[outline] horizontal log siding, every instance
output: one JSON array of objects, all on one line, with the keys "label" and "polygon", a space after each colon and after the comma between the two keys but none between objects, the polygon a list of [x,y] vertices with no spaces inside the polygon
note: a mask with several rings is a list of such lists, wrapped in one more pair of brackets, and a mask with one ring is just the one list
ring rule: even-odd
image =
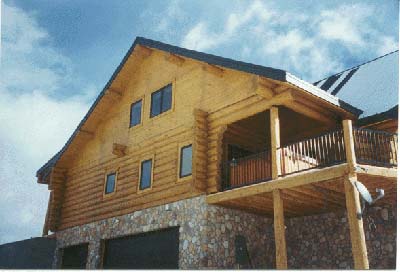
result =
[{"label": "horizontal log siding", "polygon": [[[67,173],[67,179],[59,229],[63,229],[73,226],[87,223],[121,214],[128,213],[158,204],[167,203],[173,199],[178,199],[200,195],[199,191],[193,189],[193,180],[189,179],[181,182],[177,182],[178,144],[184,141],[190,141],[194,139],[194,128],[188,128],[173,137],[165,137],[161,135],[152,141],[153,144],[142,147],[129,149],[126,156],[116,159],[111,157],[90,166],[83,165],[72,169]],[[139,175],[140,160],[146,158],[146,155],[154,155],[154,168],[152,189],[137,193]],[[116,186],[116,191],[111,197],[103,197],[105,173],[118,169],[119,167]]]},{"label": "horizontal log siding", "polygon": [[[219,183],[219,170],[217,165],[222,153],[222,135],[227,123],[242,116],[238,111],[245,111],[245,115],[255,114],[266,106],[264,99],[255,94],[254,77],[237,71],[224,70],[222,77],[203,69],[206,64],[187,59],[181,66],[168,62],[163,52],[155,50],[151,55],[129,66],[131,70],[127,73],[122,85],[115,84],[115,90],[121,92],[122,96],[107,97],[101,102],[83,128],[93,134],[92,138],[88,135],[77,138],[56,165],[66,169],[66,182],[63,190],[55,183],[51,212],[54,216],[52,231],[79,225],[194,196],[210,191],[215,191]],[[150,118],[151,93],[172,82],[173,86],[173,94],[172,109],[161,116]],[[140,162],[146,154],[154,156],[154,179],[151,190],[138,193],[137,188]],[[193,146],[193,178],[178,179],[179,145],[183,142],[191,142]],[[143,99],[142,123],[137,127],[129,128],[130,105],[139,99]],[[111,196],[103,197],[105,173],[118,169],[116,192]],[[112,154],[113,143],[127,145],[126,156],[118,157]]]}]

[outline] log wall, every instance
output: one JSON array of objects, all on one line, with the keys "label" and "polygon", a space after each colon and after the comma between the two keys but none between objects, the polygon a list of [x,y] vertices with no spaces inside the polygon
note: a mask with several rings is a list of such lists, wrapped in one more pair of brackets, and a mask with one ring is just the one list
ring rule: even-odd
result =
[{"label": "log wall", "polygon": [[[51,221],[50,230],[55,231],[111,217],[129,213],[139,210],[203,194],[217,187],[217,157],[222,155],[222,136],[233,113],[239,121],[240,117],[234,111],[255,105],[254,114],[263,106],[263,98],[255,94],[253,79],[250,75],[234,71],[210,69],[207,65],[187,59],[182,63],[172,63],[164,52],[154,50],[150,56],[139,61],[136,69],[132,70],[125,89],[118,90],[103,103],[94,116],[85,126],[85,133],[81,133],[80,140],[72,143],[68,155],[63,157],[59,163],[65,170],[64,182],[56,183],[63,186],[51,188],[53,200],[49,208]],[[170,83],[173,87],[172,109],[158,116],[150,118],[151,93]],[[179,179],[179,148],[183,143],[191,143],[193,147],[193,159],[192,174],[189,178]],[[138,191],[139,170],[141,161],[153,157],[153,182],[150,190]],[[142,98],[143,111],[141,124],[129,129],[130,105]],[[117,171],[116,192],[110,195],[104,195],[105,175]],[[113,144],[126,147],[123,154],[113,155]]]}]

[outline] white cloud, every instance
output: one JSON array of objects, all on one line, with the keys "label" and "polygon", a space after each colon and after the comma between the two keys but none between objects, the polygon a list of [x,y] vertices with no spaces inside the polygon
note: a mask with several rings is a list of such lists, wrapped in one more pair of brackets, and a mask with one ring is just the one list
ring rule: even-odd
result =
[{"label": "white cloud", "polygon": [[168,3],[167,9],[163,12],[163,16],[160,16],[160,20],[156,26],[156,31],[160,32],[164,32],[169,30],[171,27],[171,22],[172,20],[176,20],[180,21],[183,19],[184,13],[182,9],[181,8],[182,3],[181,0],[173,0]]},{"label": "white cloud", "polygon": [[342,5],[335,9],[331,10],[324,10],[318,18],[319,32],[320,36],[328,40],[337,40],[346,46],[351,47],[358,46],[356,47],[365,46],[369,35],[374,31],[374,27],[370,23],[374,11],[372,7],[365,4],[345,4],[347,5]]},{"label": "white cloud", "polygon": [[200,22],[190,30],[184,38],[182,42],[183,47],[184,47],[196,50],[206,50],[214,47],[220,44],[225,39],[223,35],[219,36],[215,34],[210,32],[207,28],[205,23],[201,22]]},{"label": "white cloud", "polygon": [[[374,57],[392,51],[396,48],[397,38],[385,35],[377,26],[383,15],[379,13],[374,13],[374,6],[362,3],[350,3],[327,9],[312,10],[280,9],[273,5],[274,3],[255,0],[246,7],[241,7],[240,12],[236,6],[232,7],[232,12],[225,12],[226,15],[221,17],[215,25],[211,25],[207,19],[201,19],[183,36],[181,45],[190,49],[201,50],[221,50],[227,46],[237,45],[240,49],[238,55],[249,61],[268,66],[287,70],[309,81],[317,80],[346,68],[346,53],[350,56],[363,56],[367,52]],[[216,25],[223,25],[222,29],[218,31]]]},{"label": "white cloud", "polygon": [[241,28],[247,24],[255,22],[258,24],[264,24],[272,17],[272,13],[261,1],[255,0],[245,12],[237,12],[229,14],[224,25],[222,32],[215,32],[210,30],[207,24],[203,20],[190,29],[183,39],[181,45],[184,47],[196,50],[207,50],[228,42],[233,38]]},{"label": "white cloud", "polygon": [[94,93],[94,86],[83,86],[82,95],[68,96],[62,100],[57,99],[60,90],[69,86],[70,79],[74,77],[69,59],[59,53],[51,45],[51,38],[47,32],[39,26],[33,14],[29,14],[21,9],[2,3],[2,10],[2,57],[0,89],[0,185],[3,193],[0,199],[0,243],[8,242],[41,235],[44,220],[47,207],[48,194],[47,186],[37,184],[35,176],[36,170],[58,151],[66,141],[87,110]]},{"label": "white cloud", "polygon": [[383,36],[379,41],[378,39],[379,44],[377,45],[378,47],[378,51],[379,55],[387,54],[388,53],[399,49],[398,41],[397,43],[394,38],[389,36]]}]

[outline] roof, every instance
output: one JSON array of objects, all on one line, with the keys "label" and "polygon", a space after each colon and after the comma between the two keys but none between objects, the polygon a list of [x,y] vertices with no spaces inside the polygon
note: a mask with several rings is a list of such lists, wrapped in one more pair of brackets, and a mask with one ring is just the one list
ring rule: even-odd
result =
[{"label": "roof", "polygon": [[113,74],[88,111],[71,136],[61,150],[55,155],[44,165],[37,171],[36,176],[43,180],[50,174],[51,167],[54,166],[64,152],[71,143],[96,106],[104,95],[115,79],[134,50],[137,45],[141,45],[147,47],[159,50],[189,58],[210,64],[261,76],[279,81],[291,83],[312,94],[321,98],[358,116],[362,111],[355,107],[330,94],[323,91],[319,88],[294,76],[283,70],[253,64],[213,55],[179,47],[153,40],[148,39],[141,37],[137,37],[134,42]]},{"label": "roof", "polygon": [[399,52],[397,50],[383,56],[333,75],[324,79],[314,83],[314,85],[348,102],[352,105],[363,110],[363,114],[359,117],[365,117],[384,112],[398,104],[399,68]]},{"label": "roof", "polygon": [[359,126],[363,126],[371,124],[375,124],[386,120],[394,119],[398,119],[398,105],[397,105],[392,108],[384,112],[383,112],[366,117],[362,118],[357,121],[357,125]]}]

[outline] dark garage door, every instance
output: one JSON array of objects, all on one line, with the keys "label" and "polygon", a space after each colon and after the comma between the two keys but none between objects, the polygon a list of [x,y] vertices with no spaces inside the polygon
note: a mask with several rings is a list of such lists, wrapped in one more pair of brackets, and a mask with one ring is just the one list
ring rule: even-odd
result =
[{"label": "dark garage door", "polygon": [[103,263],[103,268],[108,269],[178,269],[179,253],[179,228],[177,227],[130,236],[107,240],[105,244]]},{"label": "dark garage door", "polygon": [[85,244],[78,245],[67,247],[63,249],[62,266],[63,269],[84,269],[86,268],[86,264],[88,251],[88,245],[87,243]]}]

